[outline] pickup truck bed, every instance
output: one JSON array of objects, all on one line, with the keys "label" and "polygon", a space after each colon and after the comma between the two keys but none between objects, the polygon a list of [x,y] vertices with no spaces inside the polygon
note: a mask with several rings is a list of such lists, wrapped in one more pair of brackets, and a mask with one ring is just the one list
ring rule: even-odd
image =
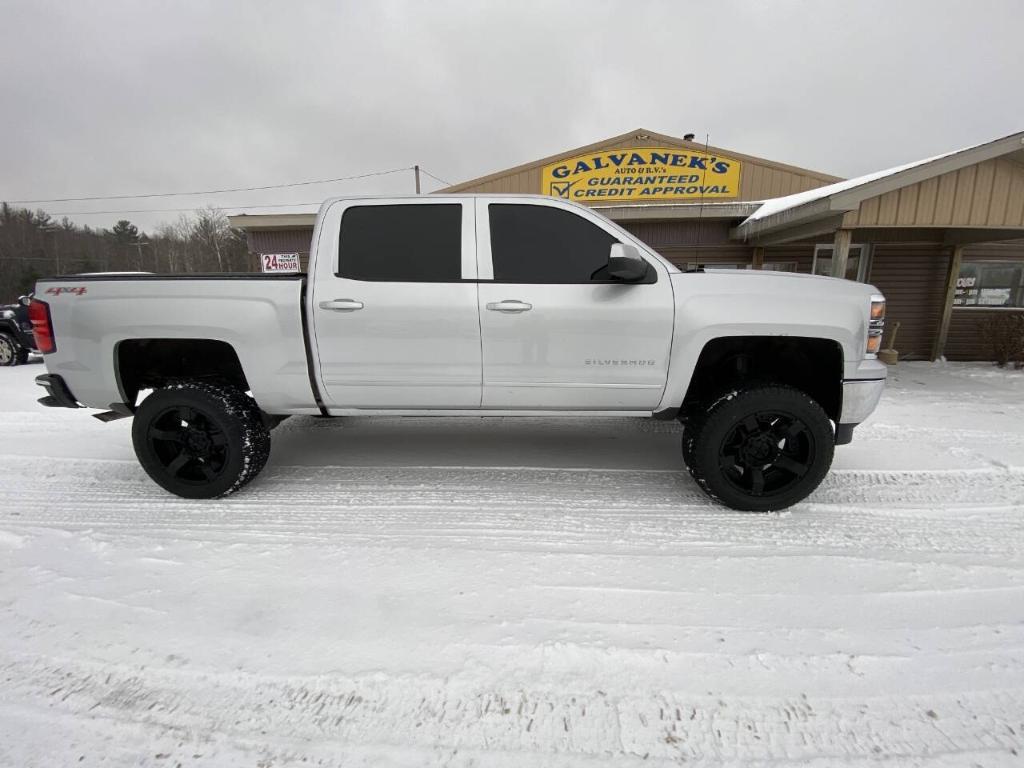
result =
[{"label": "pickup truck bed", "polygon": [[274,413],[320,414],[311,380],[303,311],[306,276],[301,274],[270,275],[241,273],[235,274],[149,275],[92,275],[40,281],[36,294],[41,299],[64,297],[64,301],[50,303],[67,311],[61,316],[58,348],[46,357],[48,371],[71,382],[78,402],[108,409],[111,402],[125,402],[131,399],[132,382],[121,381],[119,374],[132,357],[144,353],[144,342],[199,339],[218,341],[230,347],[246,375],[251,391],[266,412]]}]

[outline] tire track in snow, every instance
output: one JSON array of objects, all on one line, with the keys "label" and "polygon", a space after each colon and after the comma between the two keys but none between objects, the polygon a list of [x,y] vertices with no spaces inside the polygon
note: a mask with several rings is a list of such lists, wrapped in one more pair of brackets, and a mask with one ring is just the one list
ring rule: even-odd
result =
[{"label": "tire track in snow", "polygon": [[619,696],[603,692],[571,693],[515,688],[483,688],[457,680],[388,677],[380,674],[359,678],[276,678],[90,665],[71,661],[38,661],[28,664],[7,658],[0,668],[8,698],[37,709],[144,725],[161,732],[178,730],[224,737],[236,742],[259,740],[272,750],[276,739],[288,740],[289,749],[282,762],[301,764],[304,752],[295,743],[339,742],[346,745],[399,744],[415,748],[600,757],[612,764],[624,758],[651,758],[656,760],[779,761],[981,752],[1007,760],[1024,749],[1024,691],[1000,690],[893,697],[734,697],[696,694],[677,691]]},{"label": "tire track in snow", "polygon": [[[316,499],[363,505],[378,499],[401,506],[423,506],[445,497],[451,504],[472,506],[513,495],[512,506],[551,501],[558,490],[569,491],[564,505],[634,508],[647,503],[677,508],[682,504],[716,508],[682,470],[678,472],[660,470],[518,467],[390,466],[382,467],[298,466],[271,466],[260,476],[258,499],[272,505],[285,500]],[[936,506],[1024,506],[1024,469],[987,469],[902,471],[836,470],[829,475],[807,503],[846,506],[871,503],[897,509]],[[155,488],[134,461],[32,457],[0,455],[6,477],[5,489],[23,491],[45,482],[48,490],[80,493],[83,488],[107,489],[113,496],[130,493],[142,498],[174,499]],[[237,498],[252,501],[255,492],[211,503],[228,504]],[[453,493],[472,494],[456,498]]]},{"label": "tire track in snow", "polygon": [[[1024,470],[985,469],[954,471],[838,471],[829,476],[810,500],[779,516],[738,513],[711,503],[684,472],[478,467],[271,467],[244,493],[219,501],[187,501],[158,490],[133,462],[83,459],[46,460],[1,456],[5,479],[0,490],[0,520],[15,524],[171,531],[197,537],[220,534],[290,539],[343,537],[365,543],[428,545],[432,539],[451,546],[603,551],[676,548],[680,545],[729,548],[774,546],[869,552],[1001,553],[1014,558],[1024,550]],[[46,487],[45,500],[35,501],[39,487]]]}]

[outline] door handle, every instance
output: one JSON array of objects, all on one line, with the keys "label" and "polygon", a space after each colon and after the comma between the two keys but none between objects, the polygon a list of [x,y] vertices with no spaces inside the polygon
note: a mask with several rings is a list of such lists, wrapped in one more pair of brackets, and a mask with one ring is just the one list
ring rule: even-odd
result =
[{"label": "door handle", "polygon": [[486,304],[486,310],[495,311],[505,313],[521,313],[532,309],[532,304],[517,300],[505,300],[498,302],[490,302]]},{"label": "door handle", "polygon": [[328,301],[321,301],[318,305],[321,309],[342,312],[348,312],[362,309],[364,305],[362,302],[350,299],[337,299]]}]

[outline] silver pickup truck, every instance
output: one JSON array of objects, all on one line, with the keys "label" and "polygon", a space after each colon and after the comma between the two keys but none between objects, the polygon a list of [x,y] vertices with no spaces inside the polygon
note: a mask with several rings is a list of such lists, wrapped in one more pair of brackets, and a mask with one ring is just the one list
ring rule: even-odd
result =
[{"label": "silver pickup truck", "polygon": [[237,491],[261,472],[270,452],[270,428],[288,415],[594,415],[680,419],[684,425],[682,459],[707,494],[736,509],[773,510],[795,504],[814,490],[830,468],[834,446],[851,441],[854,427],[872,412],[884,387],[885,368],[876,358],[885,310],[884,300],[872,286],[836,279],[761,271],[682,272],[623,229],[590,209],[545,196],[434,196],[327,200],[318,213],[307,274],[129,275],[69,276],[40,280],[29,308],[35,336],[49,373],[39,377],[45,406],[101,408],[100,420],[133,416],[133,444],[142,467],[162,488],[188,498],[216,497]]}]

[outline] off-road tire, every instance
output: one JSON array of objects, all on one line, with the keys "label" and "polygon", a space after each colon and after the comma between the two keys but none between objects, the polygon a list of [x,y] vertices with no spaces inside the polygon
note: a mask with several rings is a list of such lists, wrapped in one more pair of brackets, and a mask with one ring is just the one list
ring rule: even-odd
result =
[{"label": "off-road tire", "polygon": [[684,463],[689,471],[693,474],[694,459],[693,458],[696,437],[699,433],[707,412],[695,412],[689,415],[684,425],[684,429],[682,437],[682,452]]},{"label": "off-road tire", "polygon": [[265,465],[270,453],[270,436],[255,402],[238,388],[228,384],[191,380],[170,382],[145,398],[137,410],[132,427],[133,446],[142,467],[156,483],[171,493],[186,498],[216,498],[236,492],[258,475]]},{"label": "off-road tire", "polygon": [[10,366],[14,366],[24,362],[20,355],[23,350],[11,336],[5,333],[0,333],[0,366],[6,367]]},{"label": "off-road tire", "polygon": [[731,508],[744,511],[770,511],[783,509],[801,501],[816,489],[830,468],[834,451],[834,432],[828,416],[816,401],[800,390],[782,385],[760,385],[728,392],[716,399],[701,418],[691,425],[689,443],[684,432],[684,460],[689,456],[688,468],[700,487],[712,498]]}]

